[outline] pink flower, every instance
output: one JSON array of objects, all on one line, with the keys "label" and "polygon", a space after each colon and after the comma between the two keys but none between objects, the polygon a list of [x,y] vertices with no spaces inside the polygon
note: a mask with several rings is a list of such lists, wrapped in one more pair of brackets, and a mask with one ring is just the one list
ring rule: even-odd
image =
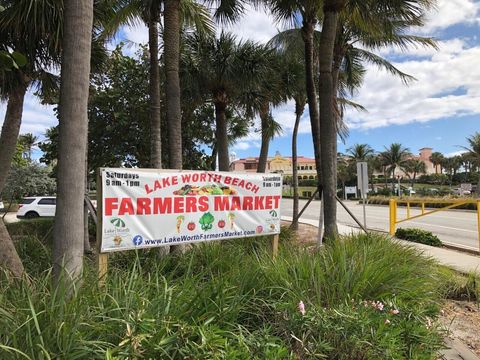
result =
[{"label": "pink flower", "polygon": [[385,319],[385,323],[384,321],[385,325],[387,325],[391,323],[389,319]]},{"label": "pink flower", "polygon": [[305,315],[306,312],[304,303],[302,302],[304,301],[300,301],[298,304],[298,309],[302,315]]},{"label": "pink flower", "polygon": [[391,309],[389,312],[394,315],[395,315],[399,314],[399,310],[395,309]]},{"label": "pink flower", "polygon": [[382,302],[378,301],[379,302],[374,302],[373,305],[373,307],[381,311],[384,309],[384,304]]}]

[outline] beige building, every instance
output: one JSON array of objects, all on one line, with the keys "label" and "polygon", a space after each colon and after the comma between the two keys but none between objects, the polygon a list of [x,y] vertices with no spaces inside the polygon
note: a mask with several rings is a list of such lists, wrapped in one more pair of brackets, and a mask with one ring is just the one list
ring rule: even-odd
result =
[{"label": "beige building", "polygon": [[[274,157],[269,157],[267,161],[267,166],[266,171],[270,173],[282,173],[285,177],[292,176],[292,157],[284,157],[277,151]],[[315,159],[302,156],[297,156],[297,167],[299,179],[310,179],[312,180],[317,178],[316,171]],[[250,157],[233,161],[230,165],[230,170],[237,172],[257,172],[259,157]]]},{"label": "beige building", "polygon": [[[433,148],[425,147],[420,149],[418,155],[412,155],[409,159],[415,160],[419,160],[425,163],[426,170],[426,174],[429,175],[437,173],[441,173],[441,169],[438,164],[436,170],[433,163],[430,159],[433,152]],[[401,169],[397,167],[395,170],[395,175],[399,176],[408,177],[406,173]],[[373,174],[376,176],[382,176],[384,173],[377,171]],[[417,178],[421,174],[417,174]]]}]

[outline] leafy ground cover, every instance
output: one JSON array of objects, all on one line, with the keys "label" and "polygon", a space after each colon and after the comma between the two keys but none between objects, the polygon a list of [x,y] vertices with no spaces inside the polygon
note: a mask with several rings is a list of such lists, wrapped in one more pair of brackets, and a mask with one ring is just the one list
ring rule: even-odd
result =
[{"label": "leafy ground cover", "polygon": [[159,259],[155,251],[127,252],[111,255],[109,263],[110,268],[105,288],[97,288],[93,260],[87,258],[83,283],[69,301],[64,301],[66,289],[52,289],[49,264],[50,254],[48,235],[27,235],[17,239],[18,249],[31,276],[29,281],[14,285],[3,275],[0,281],[0,359],[42,359],[55,358],[78,359],[124,359],[128,358],[187,359],[433,359],[442,342],[443,333],[436,321],[443,290],[440,285],[442,277],[436,264],[420,255],[414,250],[377,235],[359,235],[342,238],[325,246],[321,251],[315,251],[295,241],[294,233],[283,229],[279,256],[273,261],[267,238],[259,238],[203,244],[194,247],[185,254]]}]

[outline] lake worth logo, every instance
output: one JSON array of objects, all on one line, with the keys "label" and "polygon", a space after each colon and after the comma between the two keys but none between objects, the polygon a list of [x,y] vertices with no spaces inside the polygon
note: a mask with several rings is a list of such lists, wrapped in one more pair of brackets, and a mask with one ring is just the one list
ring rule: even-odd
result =
[{"label": "lake worth logo", "polygon": [[273,218],[277,218],[278,216],[277,212],[274,210],[270,210],[269,213],[272,217]]}]

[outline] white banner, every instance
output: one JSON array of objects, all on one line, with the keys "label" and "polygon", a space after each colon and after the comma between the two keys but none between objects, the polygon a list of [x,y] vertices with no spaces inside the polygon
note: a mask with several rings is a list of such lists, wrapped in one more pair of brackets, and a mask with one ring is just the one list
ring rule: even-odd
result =
[{"label": "white banner", "polygon": [[102,229],[101,252],[108,252],[171,245],[263,235],[279,234],[280,230],[280,207],[282,192],[282,176],[278,174],[271,174],[187,171],[150,170],[144,169],[120,169],[106,168],[101,170],[102,202]]}]

